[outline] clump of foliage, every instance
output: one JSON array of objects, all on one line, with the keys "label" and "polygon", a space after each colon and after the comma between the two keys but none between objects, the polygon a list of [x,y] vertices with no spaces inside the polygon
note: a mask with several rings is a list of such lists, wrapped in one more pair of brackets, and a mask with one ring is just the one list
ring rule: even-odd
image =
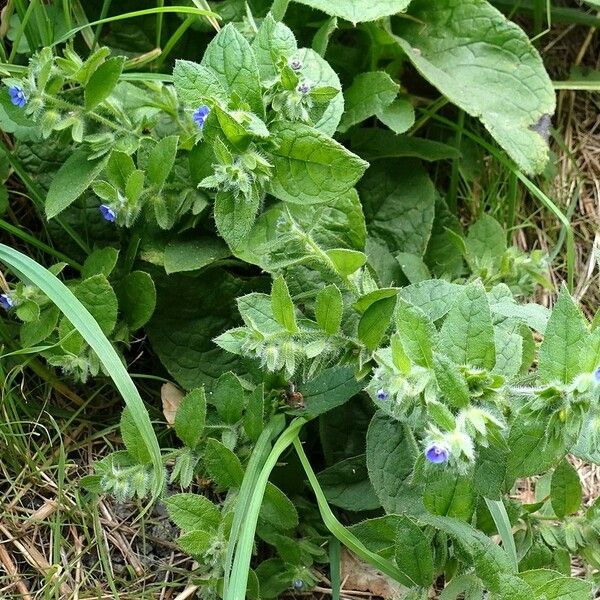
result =
[{"label": "clump of foliage", "polygon": [[[546,256],[510,247],[502,224],[482,213],[466,228],[444,200],[428,165],[449,159],[460,169],[462,149],[447,139],[418,137],[412,83],[419,78],[484,126],[498,146],[478,136],[485,149],[523,178],[543,171],[548,157],[544,130],[555,106],[552,88],[539,56],[523,31],[483,0],[305,1],[289,10],[291,28],[281,22],[283,2],[238,16],[209,40],[199,63],[183,58],[175,63],[171,84],[156,78],[127,78],[127,60],[103,47],[82,58],[71,44],[34,53],[25,72],[9,73],[1,97],[0,123],[14,136],[13,170],[37,178],[52,240],[72,260],[49,266],[94,318],[117,351],[125,354],[140,327],[171,377],[186,391],[173,419],[173,447],[162,447],[159,469],[134,411],[125,410],[120,425],[125,448],[100,461],[84,486],[124,501],[176,485],[186,490],[200,477],[212,481],[212,498],[187,491],[162,497],[181,534],[179,544],[196,559],[204,597],[276,597],[288,589],[306,590],[317,582],[315,566],[328,561],[324,546],[330,534],[407,588],[405,598],[425,597],[432,586],[444,587],[443,598],[509,598],[588,597],[592,583],[570,577],[570,558],[576,554],[592,569],[600,568],[598,506],[582,511],[580,479],[566,458],[569,452],[595,463],[600,459],[600,328],[585,319],[564,286],[553,310],[526,301],[538,285],[549,287]],[[0,302],[18,328],[20,343],[79,381],[111,371],[41,286],[24,281],[4,290]],[[536,504],[522,504],[510,495],[519,478],[539,475]],[[306,41],[309,14],[323,19],[310,48],[300,47],[292,28]],[[351,527],[342,527],[329,507],[350,514]],[[250,563],[255,533],[262,550]],[[284,452],[286,466],[275,466]]]}]

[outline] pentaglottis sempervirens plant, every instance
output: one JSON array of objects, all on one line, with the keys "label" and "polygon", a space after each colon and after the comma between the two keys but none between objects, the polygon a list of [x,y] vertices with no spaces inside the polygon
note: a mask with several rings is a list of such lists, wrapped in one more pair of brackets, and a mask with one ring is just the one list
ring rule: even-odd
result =
[{"label": "pentaglottis sempervirens plant", "polygon": [[[566,457],[570,453],[592,462],[600,460],[600,328],[586,320],[564,287],[553,310],[525,301],[539,284],[548,288],[546,255],[509,248],[502,225],[485,214],[465,228],[435,186],[428,163],[460,159],[460,149],[439,140],[416,136],[418,99],[410,92],[412,80],[427,81],[447,101],[480,121],[508,158],[488,141],[485,147],[523,176],[540,173],[547,163],[547,130],[555,99],[540,58],[523,31],[483,0],[387,0],[379,2],[306,0],[289,8],[289,27],[281,22],[288,3],[253,10],[226,24],[207,43],[200,60],[177,59],[171,78],[127,78],[128,60],[100,47],[84,59],[70,46],[35,53],[26,72],[5,78],[0,123],[14,137],[13,170],[37,175],[55,246],[76,260],[51,266],[118,350],[127,349],[136,330],[144,326],[153,349],[175,381],[186,390],[172,422],[174,448],[162,447],[159,466],[133,409],[124,411],[120,428],[126,449],[101,460],[84,486],[124,501],[160,490],[173,521],[181,528],[180,546],[197,560],[203,597],[274,598],[291,589],[305,591],[317,582],[316,565],[327,562],[326,544],[332,535],[361,557],[405,586],[405,598],[425,598],[434,585],[445,598],[588,598],[592,582],[569,576],[572,555],[600,569],[598,506],[582,511],[580,481]],[[106,367],[85,336],[55,307],[45,286],[26,281],[3,289],[0,305],[19,322],[22,346],[44,345],[39,354],[81,382]],[[520,478],[538,475],[535,503],[523,504],[510,494]],[[187,490],[200,478],[210,481],[210,493],[165,493],[165,469],[169,485]],[[304,27],[308,15],[322,18],[316,34]],[[330,507],[349,517],[343,527]]]}]

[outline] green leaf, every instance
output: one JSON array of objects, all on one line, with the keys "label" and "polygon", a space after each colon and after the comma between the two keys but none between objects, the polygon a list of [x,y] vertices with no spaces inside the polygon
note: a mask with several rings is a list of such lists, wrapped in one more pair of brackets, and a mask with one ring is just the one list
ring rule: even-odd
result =
[{"label": "green leaf", "polygon": [[151,149],[148,156],[146,171],[149,183],[161,189],[168,177],[174,165],[177,152],[178,140],[178,136],[174,135],[160,139]]},{"label": "green leaf", "polygon": [[75,286],[73,290],[74,294],[96,320],[105,335],[111,334],[116,324],[117,318],[117,297],[110,284],[104,275],[99,274],[82,281]]},{"label": "green leaf", "polygon": [[458,296],[463,292],[463,286],[439,279],[439,280],[434,279],[407,286],[399,291],[399,295],[408,302],[422,310],[432,321],[436,321],[446,315],[454,305]]},{"label": "green leaf", "polygon": [[396,302],[396,296],[382,299],[375,302],[369,306],[361,317],[358,326],[358,337],[366,346],[371,351],[375,350],[379,345],[390,325]]},{"label": "green leaf", "polygon": [[368,430],[366,443],[367,465],[370,480],[386,512],[395,513],[421,514],[424,510],[420,490],[412,481],[413,467],[419,453],[416,443],[408,427],[378,411],[374,416]]},{"label": "green leaf", "polygon": [[368,164],[320,131],[300,123],[277,123],[272,128],[273,140],[277,147],[271,156],[274,167],[274,176],[270,186],[270,193],[283,201],[302,204],[327,203],[350,191],[366,169]]},{"label": "green leaf", "polygon": [[275,319],[286,329],[291,333],[295,333],[299,330],[296,321],[295,308],[286,283],[281,275],[274,279],[271,294],[272,311]]},{"label": "green leaf", "polygon": [[377,128],[355,128],[351,133],[351,143],[353,150],[368,161],[389,158],[416,158],[426,161],[436,161],[461,158],[460,151],[452,146],[431,140],[407,135],[396,135],[393,131]]},{"label": "green leaf", "polygon": [[432,526],[443,531],[453,538],[464,554],[469,557],[468,564],[472,564],[477,574],[491,591],[500,591],[502,579],[509,579],[514,570],[511,560],[504,550],[484,534],[466,523],[450,517],[423,515],[419,517],[419,521]]},{"label": "green leaf", "polygon": [[361,73],[355,77],[351,85],[345,92],[345,111],[338,129],[341,132],[345,132],[351,127],[381,112],[393,102],[399,92],[399,85],[394,82],[388,74],[382,71]]},{"label": "green leaf", "polygon": [[151,276],[147,273],[143,271],[134,271],[123,277],[116,287],[116,290],[119,301],[119,307],[122,312],[128,327],[133,331],[137,330],[148,322],[153,315],[156,305],[156,291],[154,283]]},{"label": "green leaf", "polygon": [[230,372],[222,374],[217,381],[210,397],[210,403],[215,406],[219,415],[224,422],[230,424],[236,424],[241,418],[245,403],[245,392],[240,381],[234,373]]},{"label": "green leaf", "polygon": [[473,487],[475,492],[480,495],[492,500],[501,500],[504,489],[504,482],[506,474],[508,450],[491,445],[491,446],[478,448],[476,460],[475,469],[473,476]]},{"label": "green leaf", "polygon": [[341,91],[341,84],[338,76],[329,63],[312,49],[300,48],[296,55],[303,65],[302,73],[312,84],[313,90],[321,88],[331,88],[339,91],[323,109],[323,105],[317,103],[309,112],[314,128],[333,138],[344,112],[344,97]]},{"label": "green leaf", "polygon": [[582,357],[585,353],[590,341],[590,335],[583,316],[571,297],[566,287],[563,285],[545,330],[544,339],[540,347],[538,373],[543,382],[555,382],[570,383],[583,369]]},{"label": "green leaf", "polygon": [[51,219],[67,208],[81,196],[103,169],[107,161],[106,157],[90,160],[86,150],[80,149],[74,151],[55,174],[50,185],[46,199],[45,207],[47,219]]},{"label": "green leaf", "polygon": [[243,424],[245,433],[251,441],[257,441],[264,429],[265,409],[264,384],[261,384],[256,387],[249,397],[243,419]]},{"label": "green leaf", "polygon": [[476,497],[473,489],[472,476],[460,475],[440,467],[428,465],[428,470],[423,495],[423,502],[425,506],[431,513],[444,516],[452,517],[468,522],[471,518],[475,509]]},{"label": "green leaf", "polygon": [[250,105],[251,109],[259,116],[264,115],[264,110],[258,65],[251,46],[233,24],[228,23],[213,39],[207,47],[202,60],[202,66],[210,69],[214,72],[229,96],[236,94]]},{"label": "green leaf", "polygon": [[459,408],[463,408],[469,405],[470,399],[470,394],[468,385],[464,376],[455,363],[446,356],[437,352],[433,354],[433,364],[436,381],[440,390],[449,403],[454,406]]},{"label": "green leaf", "polygon": [[263,503],[260,512],[260,518],[277,528],[285,530],[293,528],[298,525],[298,514],[294,505],[288,497],[277,487],[269,482],[266,488]]},{"label": "green leaf", "polygon": [[365,460],[365,454],[347,458],[329,467],[317,474],[318,480],[329,503],[343,509],[352,511],[375,510],[380,507],[380,503],[369,480]]},{"label": "green leaf", "polygon": [[122,72],[125,61],[125,57],[114,57],[108,59],[96,69],[85,86],[84,94],[85,108],[88,111],[92,110],[109,97],[116,85]]},{"label": "green leaf", "polygon": [[253,41],[252,46],[257,62],[262,81],[268,81],[274,78],[278,75],[277,64],[281,56],[287,59],[294,57],[297,51],[297,43],[294,34],[287,26],[280,22],[275,20],[270,12],[263,20]]},{"label": "green leaf", "polygon": [[393,15],[404,11],[409,4],[411,0],[379,0],[375,3],[370,0],[297,0],[301,3],[320,10],[330,15],[340,17],[354,23],[377,20],[382,17]]},{"label": "green leaf", "polygon": [[170,517],[177,526],[185,531],[203,530],[207,532],[214,531],[218,528],[221,518],[219,509],[206,497],[198,494],[186,493],[179,493],[167,497],[163,501]]},{"label": "green leaf", "polygon": [[136,462],[140,464],[148,464],[152,462],[152,458],[146,446],[143,442],[142,436],[132,417],[130,410],[125,408],[122,413],[120,423],[120,427],[121,435],[127,451]]},{"label": "green leaf", "polygon": [[507,443],[510,450],[507,466],[507,481],[511,482],[518,477],[526,477],[538,474],[548,469],[564,454],[564,448],[562,443],[555,439],[548,438],[546,434],[546,421],[541,418],[533,420],[525,414],[519,414],[515,418],[510,431]]},{"label": "green leaf", "polygon": [[197,388],[188,393],[182,400],[176,412],[174,426],[177,435],[182,442],[191,449],[196,449],[201,440],[206,418],[206,396],[203,388]]},{"label": "green leaf", "polygon": [[381,160],[370,167],[359,185],[359,193],[363,203],[367,229],[370,235],[384,242],[392,253],[407,252],[422,256],[425,251],[431,232],[434,217],[435,191],[433,184],[427,174],[416,160],[401,161]]},{"label": "green leaf", "polygon": [[396,255],[396,258],[404,274],[411,284],[432,279],[431,278],[431,274],[426,264],[420,256],[409,253],[401,252]]},{"label": "green leaf", "polygon": [[337,272],[344,277],[346,277],[354,273],[366,263],[367,258],[365,254],[359,251],[347,249],[332,249],[325,252],[332,262]]},{"label": "green leaf", "polygon": [[430,540],[413,520],[405,516],[399,516],[396,530],[395,551],[395,561],[402,572],[413,581],[414,585],[427,588],[431,585],[434,575],[433,553]]},{"label": "green leaf", "polygon": [[236,196],[231,192],[218,192],[216,196],[214,210],[215,221],[220,234],[233,251],[243,246],[254,223],[259,206],[259,197],[257,193],[252,193],[248,198],[241,195]]},{"label": "green leaf", "polygon": [[110,275],[117,263],[119,252],[117,249],[110,247],[104,247],[106,248],[97,249],[88,255],[83,265],[81,275],[84,280],[96,274],[101,274],[107,277]]},{"label": "green leaf", "polygon": [[25,322],[32,322],[37,321],[40,315],[40,309],[39,305],[35,302],[31,300],[25,300],[17,306],[16,313],[18,318]]},{"label": "green leaf", "polygon": [[363,389],[364,384],[356,380],[353,368],[336,366],[324,370],[310,380],[298,387],[304,398],[305,408],[302,414],[307,417],[315,417],[344,404]]},{"label": "green leaf", "polygon": [[211,69],[193,62],[182,60],[176,60],[173,76],[176,90],[179,98],[183,103],[195,109],[210,100],[227,101],[227,96],[225,90],[216,73]]},{"label": "green leaf", "polygon": [[506,235],[501,225],[491,216],[485,214],[470,227],[465,241],[467,250],[467,258],[479,268],[485,267],[491,271],[499,269],[503,256],[507,250]]},{"label": "green leaf", "polygon": [[244,471],[238,457],[230,450],[219,441],[210,437],[207,441],[203,458],[204,464],[209,475],[221,489],[236,488],[240,487],[244,475]]},{"label": "green leaf", "polygon": [[456,363],[460,365],[464,364],[486,369],[491,369],[495,363],[495,356],[494,333],[489,305],[485,291],[480,281],[476,281],[467,285],[449,313],[441,328],[439,350],[444,353]]},{"label": "green leaf", "polygon": [[55,306],[51,306],[40,311],[39,319],[28,323],[23,323],[20,328],[20,340],[23,348],[31,347],[46,339],[53,332],[57,325],[60,312]]},{"label": "green leaf", "polygon": [[552,474],[550,496],[551,494],[551,502],[554,512],[558,518],[563,518],[578,511],[581,505],[582,495],[582,489],[579,475],[572,465],[566,459],[561,461]]},{"label": "green leaf", "polygon": [[397,305],[396,314],[396,320],[397,330],[404,348],[406,352],[413,362],[422,366],[429,368],[433,368],[433,346],[435,345],[437,337],[437,332],[433,323],[422,310],[400,298]]},{"label": "green leaf", "polygon": [[230,255],[229,248],[219,240],[209,236],[201,237],[195,236],[191,239],[183,239],[179,236],[167,244],[164,254],[164,263],[165,271],[169,274],[188,271],[197,271],[209,265]]},{"label": "green leaf", "polygon": [[183,551],[200,560],[205,560],[205,554],[210,549],[214,542],[215,537],[215,533],[201,530],[195,530],[184,534],[176,540]]},{"label": "green leaf", "polygon": [[467,0],[457,3],[453,0],[439,0],[433,8],[429,0],[413,0],[410,5],[410,19],[399,20],[395,29],[396,39],[420,73],[449,99],[471,115],[480,119],[491,134],[521,168],[528,173],[539,173],[544,169],[548,156],[548,146],[544,137],[535,130],[542,118],[546,119],[553,114],[555,107],[555,95],[551,83],[538,53],[522,30],[484,0]]},{"label": "green leaf", "polygon": [[315,313],[317,323],[322,330],[331,335],[337,334],[340,328],[343,310],[343,304],[341,292],[335,285],[330,285],[325,287],[319,291],[316,298]]},{"label": "green leaf", "polygon": [[518,332],[502,327],[496,327],[494,331],[494,339],[496,351],[496,360],[494,372],[502,375],[508,380],[510,380],[520,373],[521,368],[523,361],[523,338]]},{"label": "green leaf", "polygon": [[415,121],[415,112],[412,103],[406,98],[398,98],[381,110],[377,112],[377,118],[388,127],[396,134],[402,134],[409,130],[413,125]]},{"label": "green leaf", "polygon": [[167,370],[183,389],[192,389],[204,385],[211,386],[222,373],[235,369],[240,375],[244,372],[236,356],[223,352],[211,339],[237,324],[235,313],[235,298],[243,295],[259,284],[260,279],[255,278],[239,279],[220,269],[212,269],[203,272],[200,279],[184,274],[155,277],[157,292],[157,307],[151,320],[145,327],[153,349]]},{"label": "green leaf", "polygon": [[[562,576],[558,573],[554,571],[547,572],[555,576],[537,587],[530,583],[535,590],[535,597],[546,600],[582,600],[590,598],[592,593],[592,582],[578,578]],[[529,582],[531,578],[527,577],[527,573],[521,573],[520,576],[524,579]],[[529,573],[537,573],[537,571],[533,571]]]}]

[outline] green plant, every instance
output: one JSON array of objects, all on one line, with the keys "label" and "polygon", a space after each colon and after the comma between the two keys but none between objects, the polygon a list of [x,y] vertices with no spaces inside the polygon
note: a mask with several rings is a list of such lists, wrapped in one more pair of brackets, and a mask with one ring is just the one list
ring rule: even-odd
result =
[{"label": "green plant", "polygon": [[[530,177],[544,171],[554,95],[540,58],[523,31],[482,0],[388,0],[384,2],[303,0],[299,5],[254,3],[242,12],[237,2],[224,3],[234,18],[212,37],[189,15],[183,23],[206,46],[199,64],[184,56],[175,63],[173,76],[126,75],[127,60],[102,46],[82,57],[74,42],[38,50],[24,69],[10,64],[0,100],[0,122],[16,143],[10,165],[42,204],[52,242],[71,262],[51,267],[96,320],[102,332],[125,356],[134,332],[144,326],[152,348],[174,380],[185,390],[160,454],[136,399],[120,419],[124,449],[102,460],[83,484],[95,493],[111,493],[120,501],[163,493],[164,466],[170,471],[169,483],[187,491],[163,496],[171,517],[181,529],[180,546],[197,560],[204,597],[275,598],[289,588],[306,589],[317,581],[315,566],[328,560],[323,546],[330,535],[409,589],[405,597],[425,597],[431,585],[443,586],[442,598],[535,598],[589,595],[590,581],[570,577],[570,555],[579,554],[592,569],[600,568],[595,505],[581,515],[581,486],[566,454],[599,460],[600,328],[583,317],[565,286],[553,311],[526,301],[539,284],[549,288],[546,257],[538,250],[526,253],[508,245],[505,228],[491,216],[466,215],[465,229],[457,211],[458,180],[467,167],[463,134],[510,171],[513,200],[517,180],[566,220]],[[20,321],[20,342],[79,380],[113,372],[86,329],[56,299],[41,276],[31,278],[6,251],[1,256],[24,280],[3,290],[2,305]],[[536,504],[521,504],[510,495],[519,478],[539,475]],[[201,478],[212,482],[204,496],[187,490]],[[414,90],[425,83],[437,90],[429,103]],[[452,161],[449,182],[430,166]],[[343,526],[330,507],[351,514],[352,526]],[[302,48],[284,18],[288,23],[312,48]],[[317,501],[305,496],[305,475]],[[514,227],[514,203],[506,221]]]}]

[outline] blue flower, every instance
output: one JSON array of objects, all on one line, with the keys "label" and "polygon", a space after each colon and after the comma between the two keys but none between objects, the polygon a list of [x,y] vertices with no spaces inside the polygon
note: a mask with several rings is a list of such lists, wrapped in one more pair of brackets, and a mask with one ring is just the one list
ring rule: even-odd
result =
[{"label": "blue flower", "polygon": [[27,101],[25,94],[21,88],[17,86],[10,86],[8,90],[11,102],[15,106],[22,108],[26,105]]},{"label": "blue flower", "polygon": [[301,70],[302,68],[302,64],[300,60],[298,59],[292,59],[289,64],[292,70],[297,71]]},{"label": "blue flower", "polygon": [[293,585],[294,589],[299,591],[299,590],[303,589],[304,585],[304,581],[300,579],[297,579],[293,581]]},{"label": "blue flower", "polygon": [[14,307],[15,304],[9,294],[5,293],[1,294],[0,295],[0,306],[6,310],[7,311]]},{"label": "blue flower", "polygon": [[383,401],[387,400],[388,396],[387,392],[382,388],[381,388],[376,392],[376,396],[378,400]]},{"label": "blue flower", "polygon": [[110,222],[115,222],[116,218],[116,213],[109,205],[103,204],[101,205],[100,205],[99,209],[104,219]]},{"label": "blue flower", "polygon": [[305,82],[301,82],[297,87],[297,91],[303,94],[307,94],[311,91],[311,87],[309,83]]},{"label": "blue flower", "polygon": [[594,378],[597,383],[600,383],[600,367],[599,367],[595,370],[594,374]]},{"label": "blue flower", "polygon": [[435,443],[430,443],[425,450],[425,456],[428,461],[435,464],[440,464],[444,463],[448,460],[449,456],[449,450],[445,446]]},{"label": "blue flower", "polygon": [[206,119],[210,112],[210,108],[206,105],[202,105],[195,110],[192,115],[193,120],[200,129],[202,129],[204,125]]}]

